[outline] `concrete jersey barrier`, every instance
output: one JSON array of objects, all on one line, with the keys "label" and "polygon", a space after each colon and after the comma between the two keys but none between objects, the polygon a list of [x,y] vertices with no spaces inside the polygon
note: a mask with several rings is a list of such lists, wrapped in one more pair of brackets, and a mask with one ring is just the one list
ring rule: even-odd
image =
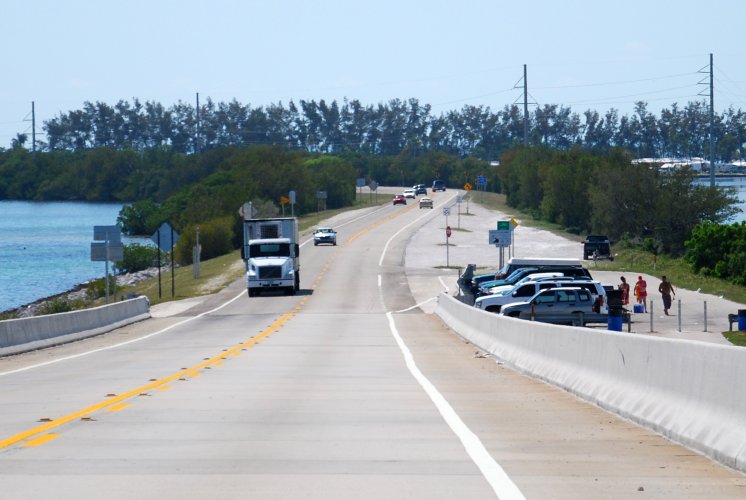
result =
[{"label": "concrete jersey barrier", "polygon": [[64,343],[104,333],[128,324],[150,318],[149,303],[145,296],[94,308],[42,316],[0,321],[0,355],[17,354]]},{"label": "concrete jersey barrier", "polygon": [[739,383],[746,377],[746,348],[693,341],[660,338],[603,330],[546,324],[500,316],[473,308],[446,294],[441,294],[435,311],[451,329],[472,343],[518,370],[564,389],[611,412],[636,422],[688,447],[699,451],[728,466],[746,472],[746,426],[743,419],[746,414],[746,384]]}]

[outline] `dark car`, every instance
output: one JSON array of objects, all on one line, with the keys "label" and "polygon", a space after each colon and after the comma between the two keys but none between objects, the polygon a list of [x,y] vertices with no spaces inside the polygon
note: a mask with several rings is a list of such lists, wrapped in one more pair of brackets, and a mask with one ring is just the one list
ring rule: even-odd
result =
[{"label": "dark car", "polygon": [[394,205],[401,204],[405,205],[407,204],[405,196],[401,194],[400,194],[393,196],[392,204]]},{"label": "dark car", "polygon": [[435,180],[433,183],[432,187],[432,191],[434,192],[439,191],[446,191],[446,186],[444,181],[442,180]]},{"label": "dark car", "polygon": [[611,242],[607,236],[603,235],[588,235],[584,241],[583,258],[587,260],[590,259],[608,259],[613,261],[613,256],[611,253]]},{"label": "dark car", "polygon": [[427,189],[425,185],[423,184],[418,184],[413,187],[414,191],[415,191],[415,195],[427,195]]}]

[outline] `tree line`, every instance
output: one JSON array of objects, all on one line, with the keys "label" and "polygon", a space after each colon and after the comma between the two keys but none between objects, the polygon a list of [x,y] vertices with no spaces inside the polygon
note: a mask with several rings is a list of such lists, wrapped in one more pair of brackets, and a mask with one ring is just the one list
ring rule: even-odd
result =
[{"label": "tree line", "polygon": [[607,154],[599,155],[576,148],[564,152],[545,148],[516,148],[505,155],[497,172],[501,192],[505,194],[508,205],[534,214],[537,218],[557,223],[572,232],[605,234],[615,240],[627,240],[652,252],[682,255],[686,249],[685,244],[700,223],[721,224],[738,212],[735,191],[695,184],[696,172],[688,168],[665,171],[647,164],[635,164],[627,151],[616,149]]},{"label": "tree line", "polygon": [[[102,102],[86,102],[81,109],[61,113],[43,125],[48,140],[40,148],[46,151],[80,151],[103,148],[138,151],[167,148],[176,153],[203,152],[230,146],[279,145],[315,153],[359,153],[369,155],[395,156],[403,152],[442,152],[450,155],[495,160],[511,148],[524,142],[524,115],[518,105],[507,105],[495,111],[484,105],[467,105],[458,110],[435,114],[430,106],[413,99],[395,99],[375,105],[365,105],[357,100],[332,101],[314,100],[254,106],[236,101],[216,102],[209,99],[198,107],[181,101],[169,107],[153,101],[121,100],[113,105]],[[691,101],[681,107],[677,102],[662,110],[659,116],[649,112],[645,102],[639,101],[629,117],[612,108],[602,113],[589,109],[579,114],[564,106],[555,104],[538,106],[530,111],[528,119],[528,144],[566,150],[576,146],[597,153],[605,153],[619,147],[637,157],[709,157],[710,118],[708,105],[703,101]],[[732,108],[715,114],[713,130],[716,144],[716,161],[740,160],[746,137],[746,113]],[[28,136],[21,134],[12,142],[17,147],[27,144]]]}]

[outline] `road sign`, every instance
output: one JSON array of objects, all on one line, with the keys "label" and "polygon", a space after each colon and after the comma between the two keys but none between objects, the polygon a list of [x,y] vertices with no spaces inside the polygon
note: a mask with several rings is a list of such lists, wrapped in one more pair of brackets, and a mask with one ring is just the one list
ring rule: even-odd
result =
[{"label": "road sign", "polygon": [[364,186],[366,181],[365,178],[357,178],[356,181],[356,186],[361,188]]},{"label": "road sign", "polygon": [[121,230],[119,226],[115,225],[109,225],[107,226],[94,226],[94,234],[93,239],[97,241],[102,241],[117,242],[121,241]]},{"label": "road sign", "polygon": [[446,235],[449,239],[451,237],[452,231],[450,226],[447,226],[446,229]]},{"label": "road sign", "polygon": [[378,183],[375,181],[371,181],[369,185],[370,190],[372,191],[376,191],[378,186]]},{"label": "road sign", "polygon": [[96,262],[105,262],[103,261],[117,262],[123,260],[123,243],[119,242],[109,242],[108,251],[106,242],[91,242],[91,261]]},{"label": "road sign", "polygon": [[296,202],[296,191],[292,190],[288,192],[288,197],[290,201],[290,203],[294,205]]},{"label": "road sign", "polygon": [[173,245],[175,245],[179,238],[179,234],[165,221],[151,237],[151,240],[159,247],[161,251],[170,252]]},{"label": "road sign", "polygon": [[283,205],[290,203],[290,198],[284,195],[281,195],[280,198],[280,204]]},{"label": "road sign", "polygon": [[456,203],[459,204],[461,204],[463,201],[463,197],[461,195],[457,195]]},{"label": "road sign", "polygon": [[490,243],[500,247],[510,247],[512,240],[512,230],[511,226],[510,221],[497,221],[497,231],[490,230]]},{"label": "road sign", "polygon": [[499,246],[499,235],[497,230],[489,230],[488,233],[488,242],[490,245]]},{"label": "road sign", "polygon": [[450,208],[448,207],[444,207],[443,210],[443,215],[447,216],[450,215]]},{"label": "road sign", "polygon": [[244,219],[251,219],[255,217],[256,211],[253,206],[252,202],[246,202],[240,207],[238,212],[242,217]]},{"label": "road sign", "polygon": [[464,185],[464,189],[467,191],[470,191],[472,189],[472,185],[470,183],[466,182]]},{"label": "road sign", "polygon": [[477,176],[477,186],[480,188],[485,188],[487,183],[487,181],[486,176],[482,175],[478,175],[480,176]]},{"label": "road sign", "polygon": [[318,191],[316,195],[317,199],[327,199],[327,192],[325,191]]}]

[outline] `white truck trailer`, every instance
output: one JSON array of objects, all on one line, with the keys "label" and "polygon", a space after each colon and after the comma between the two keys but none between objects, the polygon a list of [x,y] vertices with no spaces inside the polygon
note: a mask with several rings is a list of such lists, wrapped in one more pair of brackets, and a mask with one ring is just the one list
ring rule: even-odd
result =
[{"label": "white truck trailer", "polygon": [[243,219],[243,240],[242,257],[246,264],[248,297],[253,297],[262,291],[281,290],[288,295],[294,295],[299,289],[300,282],[299,271],[299,236],[297,218],[283,218]]}]

